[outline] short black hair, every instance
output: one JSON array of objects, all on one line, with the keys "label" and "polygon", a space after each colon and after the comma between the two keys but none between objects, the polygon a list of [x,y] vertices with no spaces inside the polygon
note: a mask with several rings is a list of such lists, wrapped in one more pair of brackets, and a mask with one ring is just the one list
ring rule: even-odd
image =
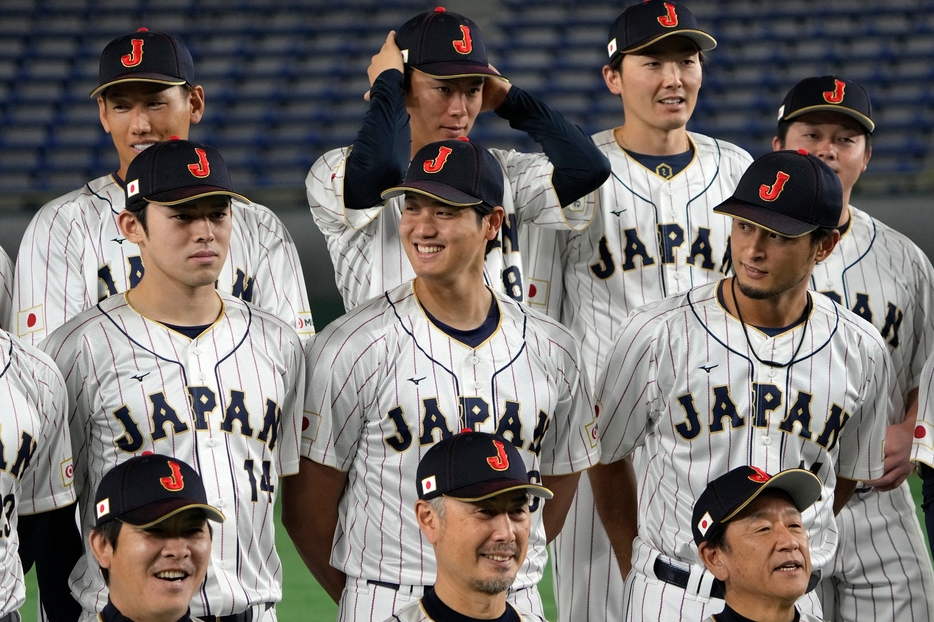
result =
[{"label": "short black hair", "polygon": [[730,552],[730,547],[726,540],[726,533],[729,523],[718,525],[706,540],[708,547],[726,552]]},{"label": "short black hair", "polygon": [[[105,541],[110,544],[113,550],[116,550],[120,532],[123,524],[120,520],[113,519],[93,528],[91,532],[96,532],[100,533]],[[106,585],[109,585],[109,570],[100,566],[100,570]]]},{"label": "short black hair", "polygon": [[837,228],[827,227],[820,227],[810,232],[812,248],[818,246],[828,239],[832,237],[834,232],[838,230]]}]

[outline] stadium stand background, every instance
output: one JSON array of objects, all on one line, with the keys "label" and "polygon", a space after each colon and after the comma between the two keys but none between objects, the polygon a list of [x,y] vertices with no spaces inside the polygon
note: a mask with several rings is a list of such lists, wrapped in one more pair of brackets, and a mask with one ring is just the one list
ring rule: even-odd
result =
[{"label": "stadium stand background", "polygon": [[[191,137],[219,147],[230,165],[235,183],[253,199],[272,207],[282,217],[299,246],[318,328],[341,312],[327,251],[305,205],[303,181],[310,165],[326,150],[351,143],[365,112],[366,67],[389,31],[435,4],[411,0],[103,0],[0,0],[0,244],[14,257],[23,231],[35,210],[45,202],[116,168],[116,155],[109,137],[100,128],[96,103],[86,95],[96,86],[99,53],[110,39],[142,26],[174,33],[190,48],[207,101],[206,115]],[[934,241],[923,233],[934,223],[928,204],[934,185],[934,164],[931,157],[934,119],[934,1],[808,0],[692,0],[687,4],[721,45],[708,56],[703,87],[690,129],[735,142],[757,156],[769,150],[778,106],[785,92],[803,76],[836,73],[862,83],[871,91],[877,125],[870,168],[858,184],[854,202],[911,237],[932,256]],[[620,101],[605,90],[601,75],[608,25],[630,1],[608,3],[562,0],[453,0],[446,7],[470,16],[482,26],[493,64],[514,83],[539,96],[590,133],[622,123]],[[494,115],[483,114],[471,136],[480,143],[536,151],[538,146]]]}]

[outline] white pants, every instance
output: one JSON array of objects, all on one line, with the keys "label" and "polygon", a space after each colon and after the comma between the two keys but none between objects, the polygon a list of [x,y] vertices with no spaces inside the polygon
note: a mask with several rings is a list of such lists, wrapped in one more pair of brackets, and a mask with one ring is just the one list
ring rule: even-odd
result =
[{"label": "white pants", "polygon": [[[420,599],[425,594],[425,586],[402,585],[397,589],[367,582],[367,580],[348,577],[340,599],[338,622],[383,622],[408,605]],[[544,618],[543,607],[537,587],[534,586],[516,591],[510,591],[507,596],[507,601],[524,610]]]},{"label": "white pants", "polygon": [[[702,565],[685,563],[665,557],[636,538],[634,542],[633,567],[625,582],[625,589],[628,606],[625,618],[626,622],[669,622],[673,621],[690,622],[700,622],[706,618],[723,610],[725,603],[722,599],[710,597],[710,591],[716,579]],[[687,589],[656,579],[654,572],[656,558],[690,572]],[[821,606],[815,590],[804,595],[797,603],[799,611],[821,617]]]}]

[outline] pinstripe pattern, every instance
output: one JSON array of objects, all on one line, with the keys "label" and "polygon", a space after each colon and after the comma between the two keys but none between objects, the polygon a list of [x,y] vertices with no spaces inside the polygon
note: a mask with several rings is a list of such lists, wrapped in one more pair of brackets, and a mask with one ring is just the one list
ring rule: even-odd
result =
[{"label": "pinstripe pattern", "polygon": [[[343,204],[344,165],[351,148],[342,148],[325,153],[312,167],[306,179],[306,191],[313,218],[325,236],[334,268],[336,283],[348,311],[360,304],[415,277],[399,237],[399,225],[404,197],[392,198],[384,204],[361,210],[346,209]],[[484,276],[486,284],[516,300],[522,301],[524,288],[520,233],[530,224],[553,229],[579,229],[587,226],[594,215],[593,198],[582,199],[562,208],[551,184],[554,167],[544,154],[526,154],[495,149],[489,149],[504,170],[504,189],[503,206],[506,216],[497,240],[498,244],[486,257]]]},{"label": "pinstripe pattern", "polygon": [[[125,291],[138,281],[141,264],[138,247],[124,239],[117,224],[117,216],[125,207],[124,189],[109,175],[90,182],[83,188],[46,204],[31,221],[21,242],[13,288],[13,307],[9,318],[11,331],[35,345],[69,319],[114,293]],[[229,255],[218,279],[218,290],[232,293],[267,310],[292,326],[306,341],[314,332],[302,270],[292,239],[280,221],[267,207],[234,201],[231,212],[232,228]]]},{"label": "pinstripe pattern", "polygon": [[[716,298],[717,284],[710,284],[641,308],[629,318],[612,350],[605,372],[598,378],[596,396],[603,409],[600,414],[601,462],[616,462],[640,446],[645,450],[646,472],[639,495],[639,539],[671,559],[690,564],[696,559],[691,526],[692,506],[709,481],[735,467],[749,463],[772,473],[799,466],[813,470],[823,482],[825,494],[804,516],[809,532],[813,567],[818,570],[830,564],[838,541],[831,509],[837,475],[861,481],[881,476],[885,425],[891,409],[895,380],[891,360],[875,328],[822,296],[812,295],[813,309],[806,323],[772,338],[750,326],[748,343],[739,322],[722,308]],[[756,363],[751,347],[762,360],[790,361],[804,332],[804,341],[794,364],[778,369]],[[833,416],[834,409],[850,416]]]},{"label": "pinstripe pattern", "polygon": [[38,349],[19,340],[4,331],[0,331],[0,404],[3,409],[0,418],[0,496],[2,503],[0,521],[0,616],[19,610],[25,600],[24,574],[19,555],[18,516],[40,513],[71,504],[75,501],[71,447],[65,424],[67,405],[67,395],[61,375],[51,359]]},{"label": "pinstripe pattern", "polygon": [[[906,237],[850,205],[850,225],[830,257],[816,266],[811,279],[811,289],[823,292],[872,323],[881,333],[891,355],[899,392],[904,402],[910,391],[917,388],[924,363],[934,350],[934,268],[921,250]],[[887,492],[868,490],[855,494],[837,517],[841,540],[831,577],[822,582],[825,613],[833,619],[849,621],[886,619],[897,620],[933,620],[934,611],[928,604],[929,595],[934,592],[934,575],[906,482],[898,490]],[[905,414],[901,408],[893,412],[889,423],[902,423]]]},{"label": "pinstripe pattern", "polygon": [[[212,327],[193,340],[138,315],[120,294],[73,318],[43,342],[43,349],[54,358],[65,378],[71,409],[69,423],[74,446],[77,489],[82,508],[81,521],[86,539],[94,520],[93,494],[106,470],[146,450],[175,456],[194,466],[203,478],[209,501],[223,511],[229,520],[214,529],[211,573],[191,604],[193,616],[237,614],[251,605],[281,600],[281,565],[274,546],[273,506],[278,488],[278,477],[298,472],[299,415],[304,386],[304,361],[301,343],[295,331],[267,313],[230,296],[222,296],[224,311]],[[72,573],[72,590],[86,611],[100,611],[106,602],[107,592],[90,552]]]},{"label": "pinstripe pattern", "polygon": [[[597,209],[593,224],[586,231],[566,233],[530,228],[524,232],[531,238],[525,246],[535,250],[527,270],[528,281],[546,294],[548,299],[529,296],[529,305],[554,317],[561,313],[562,320],[583,343],[584,361],[595,378],[627,315],[637,307],[700,284],[721,279],[731,220],[712,213],[712,208],[730,195],[752,158],[744,151],[732,144],[689,132],[696,153],[693,162],[671,181],[654,174],[627,155],[615,141],[612,129],[593,135],[594,142],[610,160],[614,174],[598,191]],[[564,527],[553,545],[560,620],[621,620],[624,599],[623,582],[606,533],[595,512],[589,479],[583,478]],[[658,224],[680,226],[685,241],[670,254],[675,263],[667,263],[660,249]],[[709,263],[705,268],[705,258],[699,255],[690,263],[689,251],[701,235],[701,228],[709,230]],[[651,265],[633,252],[628,232],[643,243]],[[634,262],[631,269],[625,269],[627,246]],[[605,239],[605,251],[601,251],[601,239]]]},{"label": "pinstripe pattern", "polygon": [[[502,317],[497,331],[475,350],[450,338],[427,321],[409,282],[364,304],[331,324],[315,338],[308,356],[309,382],[301,454],[319,463],[348,472],[348,485],[342,501],[331,563],[350,577],[410,585],[432,585],[436,573],[431,545],[422,537],[412,510],[417,497],[414,477],[419,460],[433,443],[466,427],[503,434],[518,446],[529,469],[549,476],[581,471],[594,463],[599,449],[590,435],[593,428],[593,406],[588,379],[579,366],[579,348],[564,327],[540,315],[527,311],[503,295],[496,296]],[[547,556],[540,508],[533,508],[528,557],[513,586],[517,589],[539,583]]]}]

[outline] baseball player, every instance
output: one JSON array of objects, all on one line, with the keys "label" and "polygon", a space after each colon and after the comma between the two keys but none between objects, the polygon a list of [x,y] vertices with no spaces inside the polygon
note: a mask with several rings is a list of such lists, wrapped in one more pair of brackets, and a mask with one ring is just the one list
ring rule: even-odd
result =
[{"label": "baseball player", "polygon": [[934,424],[930,423],[934,420],[934,384],[932,380],[934,376],[934,354],[926,362],[919,380],[920,391],[917,421],[911,453],[911,460],[917,463],[922,480],[923,509],[925,516],[926,529],[932,555],[934,555]]},{"label": "baseball player", "polygon": [[692,516],[693,534],[699,557],[707,569],[723,586],[725,610],[707,618],[704,622],[746,622],[751,621],[820,622],[819,618],[796,610],[795,603],[807,590],[811,574],[811,560],[808,536],[802,515],[821,498],[822,488],[820,480],[808,470],[791,468],[772,476],[758,468],[744,465],[731,470],[711,481],[695,503]]},{"label": "baseball player", "polygon": [[[589,229],[562,234],[539,228],[525,228],[527,250],[532,248],[527,301],[535,309],[560,319],[582,343],[586,365],[595,378],[628,313],[641,305],[721,278],[729,269],[728,244],[730,221],[711,209],[730,195],[752,158],[736,145],[685,130],[701,89],[703,53],[715,47],[714,37],[702,30],[686,5],[653,0],[628,7],[608,29],[608,64],[602,69],[608,90],[621,99],[625,120],[621,126],[595,134],[592,139],[612,163],[612,178],[599,189],[599,208]],[[620,571],[603,528],[595,514],[589,480],[583,479],[566,525],[553,547],[560,621],[599,620],[619,622],[623,606],[622,582],[629,563]]]},{"label": "baseball player", "polygon": [[[69,422],[75,453],[76,479],[85,539],[96,520],[93,494],[107,470],[136,455],[151,452],[167,454],[191,464],[202,476],[211,502],[229,517],[214,537],[210,574],[191,604],[194,617],[229,616],[228,622],[275,622],[274,605],[281,597],[281,566],[275,549],[273,511],[280,478],[298,470],[300,406],[304,389],[304,361],[301,341],[294,329],[271,314],[213,287],[227,259],[233,209],[249,201],[233,191],[224,160],[214,148],[199,143],[180,140],[158,143],[137,156],[127,169],[126,208],[118,217],[121,234],[138,247],[147,270],[135,288],[106,299],[67,322],[42,343],[62,371],[70,400]],[[86,621],[96,618],[107,602],[107,590],[89,552],[72,572],[72,590],[84,607]]]},{"label": "baseball player", "polygon": [[38,349],[0,329],[0,403],[4,412],[0,418],[0,552],[0,621],[18,622],[19,610],[26,598],[24,575],[35,563],[38,583],[49,601],[46,605],[48,618],[54,622],[76,620],[81,609],[71,596],[68,585],[68,566],[62,566],[62,560],[77,559],[82,551],[74,520],[75,510],[74,473],[71,445],[66,427],[67,396],[62,376],[52,360]]},{"label": "baseball player", "polygon": [[190,465],[171,456],[151,454],[128,459],[107,472],[95,492],[94,504],[96,520],[89,537],[89,545],[109,589],[109,599],[100,616],[100,622],[192,622],[189,612],[189,604],[204,582],[211,556],[212,531],[207,521],[222,522],[226,519],[221,512],[209,504],[202,478]]},{"label": "baseball player", "polygon": [[14,275],[14,267],[12,262],[4,249],[0,248],[0,327],[4,330],[10,330],[10,326],[8,321],[12,307],[12,302]]},{"label": "baseball player", "polygon": [[493,149],[504,178],[504,223],[487,256],[484,277],[488,285],[521,302],[524,290],[519,232],[528,225],[578,229],[588,226],[593,216],[593,196],[587,196],[609,176],[609,163],[584,133],[553,110],[504,79],[489,64],[480,28],[468,18],[440,8],[412,18],[388,38],[368,68],[370,109],[353,145],[326,153],[312,166],[305,183],[312,216],[325,236],[334,266],[336,282],[348,310],[415,277],[398,234],[403,198],[383,199],[380,193],[402,180],[411,157],[427,143],[467,136],[479,112],[491,110],[540,143],[544,153],[529,154]]},{"label": "baseball player", "polygon": [[432,444],[468,428],[503,435],[519,450],[530,478],[554,491],[554,498],[546,503],[532,502],[529,553],[508,594],[509,603],[542,616],[537,586],[547,559],[546,544],[561,528],[581,471],[592,465],[598,455],[590,382],[579,363],[579,347],[565,328],[487,286],[482,279],[487,242],[495,240],[504,220],[502,171],[494,155],[465,138],[428,144],[417,152],[402,184],[384,191],[385,199],[405,194],[399,236],[417,277],[355,308],[317,336],[308,353],[308,388],[303,425],[301,471],[289,484],[283,500],[283,521],[309,568],[340,606],[341,621],[384,619],[423,596],[425,587],[434,584],[436,569],[432,553],[410,510],[416,501],[414,479],[418,462]]},{"label": "baseball player", "polygon": [[[204,111],[204,91],[195,81],[192,59],[187,49],[170,34],[142,30],[116,38],[105,47],[100,61],[100,85],[90,94],[97,97],[103,128],[112,138],[119,157],[119,169],[86,184],[83,188],[54,200],[42,207],[28,226],[21,243],[13,288],[13,311],[9,321],[11,331],[35,345],[73,316],[106,298],[136,286],[145,271],[139,249],[121,233],[117,220],[123,209],[127,166],[142,151],[173,136],[188,139],[190,125],[199,122]],[[231,215],[233,223],[229,259],[218,277],[217,289],[265,309],[294,326],[304,340],[314,333],[302,271],[294,244],[280,220],[267,207],[235,199]],[[199,173],[208,174],[200,160],[194,163]]]},{"label": "baseball player", "polygon": [[[722,608],[710,576],[696,560],[692,536],[691,508],[708,481],[744,463],[774,473],[791,467],[809,469],[823,481],[824,490],[815,512],[806,515],[814,570],[830,567],[837,542],[833,519],[859,481],[875,479],[882,474],[885,421],[893,407],[894,367],[878,331],[858,316],[807,289],[814,264],[827,258],[840,238],[836,228],[842,207],[842,187],[832,169],[805,151],[778,151],[759,158],[746,170],[733,195],[715,210],[733,217],[730,247],[736,276],[640,308],[626,321],[597,384],[602,465],[590,476],[598,511],[614,545],[638,527],[627,584],[628,620],[700,620]],[[644,449],[646,472],[640,484],[638,508],[623,504],[635,491],[620,496],[622,460],[638,446]],[[804,610],[819,616],[820,603],[811,591],[802,603]]]},{"label": "baseball player", "polygon": [[526,556],[531,525],[530,498],[553,499],[552,491],[531,482],[521,452],[506,437],[480,432],[464,432],[447,438],[433,445],[419,463],[415,483],[418,498],[414,508],[420,531],[433,547],[437,570],[434,584],[419,601],[408,606],[386,622],[461,622],[465,620],[492,619],[504,622],[544,622],[543,618],[517,609],[506,602],[506,596]]},{"label": "baseball player", "polygon": [[831,255],[815,267],[810,279],[810,289],[823,292],[876,327],[888,347],[904,409],[892,412],[886,435],[884,476],[859,488],[837,518],[840,541],[831,576],[829,572],[821,584],[823,612],[828,619],[850,621],[863,619],[932,620],[934,613],[927,600],[934,589],[934,577],[909,487],[905,480],[911,469],[909,458],[917,411],[919,378],[926,359],[934,352],[934,269],[924,253],[905,236],[848,204],[852,188],[871,158],[872,111],[869,96],[859,84],[831,75],[803,79],[787,93],[780,111],[777,135],[773,140],[774,149],[808,149],[836,172],[842,182],[844,206],[838,225],[842,239]]}]

